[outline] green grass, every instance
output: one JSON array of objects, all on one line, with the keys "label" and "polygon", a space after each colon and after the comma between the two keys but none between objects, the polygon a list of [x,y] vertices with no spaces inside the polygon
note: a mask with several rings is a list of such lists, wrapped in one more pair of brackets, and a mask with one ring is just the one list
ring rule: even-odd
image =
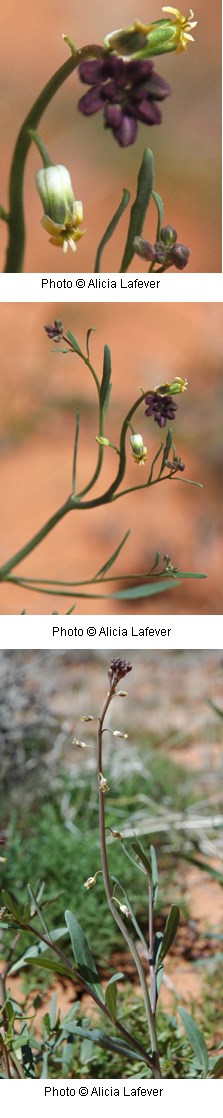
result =
[{"label": "green grass", "polygon": [[[45,782],[36,800],[24,802],[24,807],[15,810],[8,824],[7,861],[2,868],[2,884],[22,900],[27,899],[27,882],[31,884],[34,894],[40,881],[45,881],[44,897],[51,901],[48,918],[51,928],[63,923],[63,913],[68,904],[77,915],[99,960],[108,960],[112,950],[121,940],[108,909],[101,875],[97,879],[97,885],[87,892],[83,883],[100,868],[96,778],[85,775],[74,782],[62,771],[51,789]],[[133,828],[137,829],[135,814],[145,817],[155,813],[161,799],[164,806],[180,810],[187,807],[191,800],[190,779],[172,762],[154,753],[147,760],[147,771],[142,766],[141,773],[133,771],[115,783],[110,779],[110,791],[106,799],[106,824],[120,829],[129,818],[133,818]],[[108,847],[110,872],[120,879],[128,894],[136,914],[143,925],[147,908],[143,876],[127,858],[120,842],[114,841]],[[162,855],[163,835],[159,835],[155,842],[159,857],[161,884],[159,910],[163,908],[165,898],[165,910],[171,895],[172,866],[168,857]],[[177,875],[175,874],[174,900],[178,899]],[[143,838],[144,844],[149,846],[152,835]],[[131,838],[125,844],[131,853]],[[6,932],[5,941],[8,947],[10,934]],[[66,821],[71,822],[72,830],[67,828]],[[24,946],[29,942],[24,933]],[[144,798],[148,796],[148,808]]]}]

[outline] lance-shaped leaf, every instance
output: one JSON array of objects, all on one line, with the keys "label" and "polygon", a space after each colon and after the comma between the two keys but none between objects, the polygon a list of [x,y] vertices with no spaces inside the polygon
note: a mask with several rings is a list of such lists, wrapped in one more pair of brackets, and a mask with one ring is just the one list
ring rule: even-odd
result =
[{"label": "lance-shaped leaf", "polygon": [[160,237],[160,233],[163,220],[164,210],[164,205],[162,201],[161,196],[157,193],[158,192],[152,191],[152,196],[156,205],[156,206],[158,213],[158,218],[156,234],[156,241],[159,241]]},{"label": "lance-shaped leaf", "polygon": [[211,1059],[209,1062],[210,1068],[208,1078],[221,1078],[223,1075],[223,1056],[220,1056],[212,1063]]},{"label": "lance-shaped leaf", "polygon": [[70,330],[67,330],[67,336],[72,345],[73,350],[82,356],[82,352],[80,347],[77,341],[74,336]]},{"label": "lance-shaped leaf", "polygon": [[153,153],[148,147],[144,153],[142,162],[139,173],[136,197],[131,210],[129,226],[126,244],[120,270],[120,272],[125,272],[128,268],[131,262],[135,252],[134,245],[134,238],[141,235],[145,218],[152,193],[153,188],[154,172]]},{"label": "lance-shaped leaf", "polygon": [[24,965],[33,965],[42,968],[55,974],[59,974],[71,980],[74,975],[75,977],[77,973],[77,969],[73,968],[73,972],[68,966],[66,967],[64,963],[58,962],[56,956],[54,960],[39,956],[34,956],[29,959],[28,956],[25,960]]},{"label": "lance-shaped leaf", "polygon": [[173,942],[176,934],[180,918],[180,911],[178,905],[172,905],[167,919],[160,948],[158,949],[156,961],[156,970],[158,969],[159,965],[163,961]]},{"label": "lance-shaped leaf", "polygon": [[207,873],[216,880],[223,886],[223,874],[210,865],[204,861],[196,857],[191,854],[180,851],[180,857],[192,864],[196,866],[202,871],[202,870]]},{"label": "lance-shaped leaf", "polygon": [[95,576],[94,583],[100,578],[101,581],[105,575],[114,563],[119,555],[121,550],[123,547],[130,534],[130,530],[128,529],[120,543],[112,554],[107,561],[99,570]]},{"label": "lance-shaped leaf", "polygon": [[132,848],[137,855],[138,858],[140,862],[141,862],[150,878],[151,876],[151,863],[150,858],[148,858],[140,841],[138,840],[134,840],[131,844]]},{"label": "lance-shaped leaf", "polygon": [[11,913],[16,920],[22,924],[23,918],[23,909],[18,904],[14,894],[2,888],[2,895],[3,899],[7,912]]},{"label": "lance-shaped leaf", "polygon": [[185,1029],[188,1038],[192,1047],[201,1069],[203,1073],[203,1077],[206,1078],[209,1068],[209,1057],[205,1041],[202,1033],[187,1010],[183,1007],[179,1007],[179,1013]]},{"label": "lance-shaped leaf", "polygon": [[119,205],[107,227],[105,232],[99,244],[96,257],[94,271],[98,274],[100,271],[101,259],[102,253],[106,245],[111,238],[121,217],[129,202],[130,198],[130,194],[128,190],[124,188],[121,202]]},{"label": "lance-shaped leaf", "polygon": [[[22,968],[34,960],[38,953],[38,959],[49,950],[51,947],[42,941],[36,942],[22,954],[11,966],[8,972],[9,975],[15,974]],[[55,943],[65,936],[68,936],[67,928],[64,926],[50,932],[50,937],[53,943]],[[53,964],[53,965],[55,969],[55,964]]]},{"label": "lance-shaped leaf", "polygon": [[159,474],[160,477],[162,473],[168,460],[170,451],[171,450],[173,438],[172,437],[172,430],[170,427],[167,433],[165,445],[164,447],[162,459]]},{"label": "lance-shaped leaf", "polygon": [[180,580],[171,578],[165,579],[160,579],[151,584],[147,583],[141,585],[137,585],[132,587],[109,595],[110,598],[115,599],[124,600],[139,599],[153,596],[163,592],[180,586]]},{"label": "lance-shaped leaf", "polygon": [[158,898],[158,869],[156,855],[153,845],[150,845],[150,849],[151,867],[152,874],[153,896],[153,905],[155,906],[156,902]]},{"label": "lance-shaped leaf", "polygon": [[117,993],[117,981],[124,978],[124,974],[121,972],[116,972],[111,978],[108,982],[105,992],[105,999],[107,1007],[110,1013],[114,1022],[116,1019],[116,1015]]},{"label": "lance-shaped leaf", "polygon": [[[82,1038],[87,1038],[104,1049],[109,1051],[116,1052],[132,1060],[141,1060],[144,1064],[144,1058],[132,1047],[122,1040],[118,1038],[111,1037],[102,1031],[94,1029],[91,1031],[84,1027],[78,1026],[72,1022],[66,1026],[67,1031],[71,1034],[80,1036]],[[63,1027],[65,1029],[64,1024]]]},{"label": "lance-shaped leaf", "polygon": [[86,339],[86,345],[88,360],[90,360],[90,347],[89,349],[90,341],[90,337],[92,332],[95,332],[96,327],[90,327],[87,332]]},{"label": "lance-shaped leaf", "polygon": [[111,388],[111,353],[107,344],[104,348],[104,353],[103,370],[102,379],[100,389],[100,404],[101,410],[105,413],[108,407],[109,399]]},{"label": "lance-shaped leaf", "polygon": [[64,915],[70,936],[74,957],[78,967],[78,970],[86,984],[88,984],[99,999],[104,1003],[104,996],[94,960],[91,954],[86,937],[79,923],[70,910],[66,910]]},{"label": "lance-shaped leaf", "polygon": [[156,979],[156,985],[157,1001],[158,999],[158,998],[162,981],[164,972],[164,966],[165,965],[161,964],[157,972]]}]

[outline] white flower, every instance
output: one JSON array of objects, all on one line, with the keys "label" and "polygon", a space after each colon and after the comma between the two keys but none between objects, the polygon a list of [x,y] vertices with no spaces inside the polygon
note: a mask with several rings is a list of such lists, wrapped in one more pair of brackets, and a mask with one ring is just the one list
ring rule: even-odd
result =
[{"label": "white flower", "polygon": [[144,465],[147,458],[147,449],[144,445],[142,436],[138,433],[139,434],[133,434],[130,438],[130,442],[132,449],[132,455],[134,460],[137,464]]},{"label": "white flower", "polygon": [[62,247],[65,254],[69,245],[73,252],[76,251],[76,242],[83,236],[84,230],[80,230],[79,227],[83,220],[83,207],[82,202],[75,200],[69,171],[62,165],[51,166],[43,168],[36,173],[36,184],[44,209],[44,215],[41,222],[46,231],[50,234],[50,243],[58,247]]}]

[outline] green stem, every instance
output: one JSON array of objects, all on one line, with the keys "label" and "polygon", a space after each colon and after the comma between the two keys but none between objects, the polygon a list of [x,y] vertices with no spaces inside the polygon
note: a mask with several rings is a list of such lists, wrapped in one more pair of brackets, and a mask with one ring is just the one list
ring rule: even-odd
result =
[{"label": "green stem", "polygon": [[[125,441],[130,419],[140,404],[143,400],[146,393],[143,393],[131,408],[123,423],[120,438],[120,458],[117,473],[113,483],[109,487],[100,497],[82,502],[80,499],[84,492],[75,496],[71,494],[66,501],[32,538],[11,558],[0,568],[0,581],[4,581],[13,569],[37,547],[67,513],[75,508],[82,510],[98,507],[111,501],[115,492],[123,478],[125,472],[126,460]],[[104,447],[99,447],[98,463],[94,475],[94,481],[97,477],[99,472],[99,457]],[[86,488],[90,488],[94,482],[91,478],[91,483]]]},{"label": "green stem", "polygon": [[36,130],[42,116],[56,93],[66,80],[85,58],[100,58],[102,54],[102,48],[94,45],[89,45],[77,51],[76,56],[72,55],[55,73],[43,89],[24,120],[17,139],[12,160],[9,187],[9,202],[10,206],[9,219],[9,239],[6,258],[5,272],[17,272],[22,271],[25,242],[25,229],[23,196],[25,163],[32,140],[29,134],[29,130]]},{"label": "green stem", "polygon": [[0,581],[4,581],[12,569],[16,566],[32,551],[33,551],[52,530],[73,506],[70,496],[68,499],[31,539],[31,540],[0,568]]},{"label": "green stem", "polygon": [[72,477],[72,493],[75,494],[76,488],[76,473],[77,463],[78,445],[79,441],[80,419],[80,410],[81,409],[77,408],[76,417],[76,427],[75,431],[74,450],[73,456]]},{"label": "green stem", "polygon": [[111,886],[107,857],[105,819],[104,798],[104,794],[100,787],[100,776],[103,772],[102,749],[104,726],[104,721],[108,708],[115,693],[115,684],[110,687],[99,721],[98,736],[98,755],[97,759],[99,790],[99,818],[100,840],[101,857],[104,885],[107,899],[110,910],[117,925],[121,931],[124,939],[128,946],[134,960],[136,966],[140,981],[144,1002],[149,1031],[152,1050],[153,1073],[155,1078],[162,1078],[160,1068],[158,1052],[155,1020],[151,1008],[149,993],[147,987],[145,972],[135,943],[131,935],[125,925],[113,899],[113,892]]}]

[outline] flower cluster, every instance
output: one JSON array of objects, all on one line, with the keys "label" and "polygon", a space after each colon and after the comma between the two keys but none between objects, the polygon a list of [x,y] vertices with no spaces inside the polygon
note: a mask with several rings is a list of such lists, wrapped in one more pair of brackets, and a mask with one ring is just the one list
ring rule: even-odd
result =
[{"label": "flower cluster", "polygon": [[54,341],[54,342],[58,343],[60,342],[63,335],[63,331],[64,329],[62,321],[59,319],[55,320],[53,325],[45,325],[44,328],[45,332],[46,332],[49,339]]},{"label": "flower cluster", "polygon": [[170,88],[167,82],[154,71],[152,60],[125,61],[121,58],[104,51],[102,59],[81,62],[79,69],[79,75],[82,82],[91,86],[90,90],[81,97],[78,103],[79,110],[86,115],[91,115],[103,108],[104,126],[111,129],[116,140],[121,147],[127,147],[135,142],[138,128],[138,122],[153,125],[161,123],[161,112],[156,102],[164,99],[170,92]]},{"label": "flower cluster", "polygon": [[175,454],[174,455],[172,461],[166,460],[166,464],[165,462],[166,467],[170,469],[172,475],[179,471],[182,472],[185,470],[185,465],[182,461],[180,457]]},{"label": "flower cluster", "polygon": [[145,398],[146,408],[145,415],[149,417],[153,415],[154,417],[154,421],[158,424],[160,428],[164,428],[166,426],[167,420],[175,420],[175,413],[178,408],[178,406],[173,400],[171,395],[162,395],[157,392],[149,392]]},{"label": "flower cluster", "polygon": [[119,682],[126,674],[132,670],[132,666],[129,661],[124,659],[118,658],[113,658],[111,662],[110,668],[108,674],[109,681],[110,683],[110,687],[115,687]]},{"label": "flower cluster", "polygon": [[174,265],[178,270],[182,270],[187,266],[190,254],[190,249],[186,246],[177,242],[177,232],[171,225],[161,228],[159,240],[153,245],[141,237],[135,237],[134,242],[134,248],[137,255],[153,264],[161,264],[163,272]]}]

